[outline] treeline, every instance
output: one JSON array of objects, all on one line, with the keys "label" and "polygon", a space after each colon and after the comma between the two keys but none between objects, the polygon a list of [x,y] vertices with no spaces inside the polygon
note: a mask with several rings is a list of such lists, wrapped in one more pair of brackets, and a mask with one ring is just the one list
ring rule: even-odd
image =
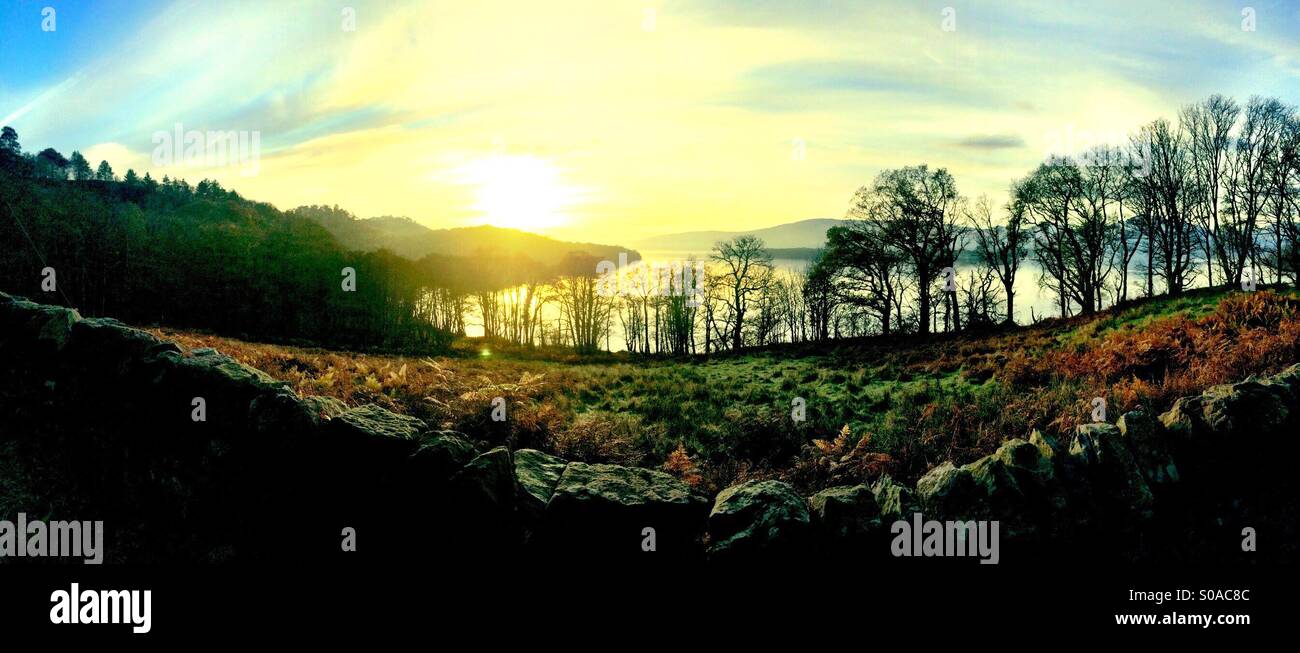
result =
[{"label": "treeline", "polygon": [[[1072,156],[1053,156],[1011,186],[1010,200],[997,216],[987,197],[972,202],[958,194],[952,175],[922,166],[885,171],[871,185],[859,190],[849,211],[851,224],[830,230],[827,250],[814,275],[834,285],[836,301],[867,313],[878,332],[959,330],[965,324],[1013,320],[1016,278],[1027,259],[1041,271],[1036,283],[1055,297],[1059,315],[1087,314],[1129,298],[1133,285],[1129,270],[1139,271],[1138,291],[1148,297],[1160,292],[1175,295],[1190,287],[1295,282],[1297,200],[1300,196],[1300,121],[1295,108],[1276,99],[1253,97],[1244,106],[1219,94],[1183,108],[1177,120],[1158,119],[1138,130],[1125,145],[1100,146]],[[959,263],[965,251],[974,253],[975,266]]]},{"label": "treeline", "polygon": [[[428,321],[431,271],[425,265],[383,251],[363,254],[344,250],[328,232],[310,219],[247,200],[207,179],[193,187],[183,180],[143,178],[130,171],[120,180],[102,163],[102,175],[83,177],[76,154],[67,160],[45,151],[35,156],[21,151],[16,133],[6,126],[0,143],[0,232],[0,276],[6,290],[48,302],[69,304],[87,315],[108,315],[135,323],[201,328],[254,338],[300,339],[338,346],[443,349],[449,344],[456,323]],[[344,290],[345,268],[355,272],[355,291]]]},{"label": "treeline", "polygon": [[[1053,156],[1012,184],[1009,202],[997,210],[985,196],[972,200],[961,195],[950,172],[922,165],[882,171],[872,183],[859,189],[847,210],[848,224],[828,230],[827,245],[802,272],[777,271],[761,239],[743,237],[715,245],[704,273],[684,275],[675,289],[647,269],[615,302],[627,350],[684,353],[874,334],[947,332],[1014,321],[1017,280],[1032,263],[1038,287],[1054,298],[1058,316],[1089,314],[1137,295],[1178,294],[1194,286],[1238,286],[1295,281],[1300,254],[1296,247],[1300,192],[1300,120],[1296,108],[1273,98],[1252,97],[1245,104],[1217,95],[1183,108],[1175,120],[1159,119],[1140,128],[1125,144],[1102,146],[1069,156]],[[694,305],[673,299],[683,290],[703,298]]]}]

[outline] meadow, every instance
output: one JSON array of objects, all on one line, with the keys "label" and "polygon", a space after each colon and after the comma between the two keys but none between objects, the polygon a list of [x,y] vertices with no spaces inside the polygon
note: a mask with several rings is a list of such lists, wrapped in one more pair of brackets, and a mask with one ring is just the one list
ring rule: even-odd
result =
[{"label": "meadow", "polygon": [[[1092,315],[954,335],[873,337],[823,343],[789,344],[703,356],[672,358],[621,353],[580,356],[563,349],[527,348],[476,338],[459,339],[448,356],[422,357],[370,354],[249,342],[192,331],[153,330],[185,348],[213,347],[288,383],[301,395],[329,395],[351,405],[374,403],[489,443],[543,449],[573,460],[664,468],[709,493],[749,479],[779,478],[809,492],[830,485],[868,481],[884,473],[910,481],[942,461],[968,462],[992,451],[1001,442],[1040,429],[1064,436],[1091,417],[1094,397],[1104,398],[1109,422],[1137,406],[1163,412],[1176,398],[1251,375],[1275,372],[1300,358],[1300,300],[1291,286],[1248,292],[1205,288],[1177,296],[1138,300]],[[492,399],[507,399],[506,420],[492,420]],[[804,421],[791,416],[797,398],[804,400]]]}]

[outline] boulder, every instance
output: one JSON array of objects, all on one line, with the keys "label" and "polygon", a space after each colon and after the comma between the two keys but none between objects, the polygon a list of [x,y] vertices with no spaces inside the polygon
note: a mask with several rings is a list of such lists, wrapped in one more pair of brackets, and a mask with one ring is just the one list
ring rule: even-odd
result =
[{"label": "boulder", "polygon": [[[417,418],[393,413],[381,407],[372,404],[350,409],[324,422],[320,430],[324,438],[310,453],[320,458],[320,464],[337,472],[351,475],[355,483],[385,484],[387,479],[396,479],[405,474],[408,460],[416,451],[420,443],[420,435],[426,428],[425,423]],[[404,484],[408,481],[398,480]]]},{"label": "boulder", "polygon": [[761,556],[765,557],[798,554],[805,545],[810,531],[811,519],[807,503],[789,484],[774,480],[748,482],[727,488],[717,495],[708,520],[708,527],[711,540],[709,551],[711,558],[730,560]]},{"label": "boulder", "polygon": [[92,370],[97,374],[107,374],[115,378],[123,375],[143,358],[165,351],[182,352],[177,345],[163,340],[145,331],[129,327],[113,318],[87,318],[74,323],[72,330],[72,339],[69,349],[69,356],[75,358],[78,370],[84,373]]},{"label": "boulder", "polygon": [[246,434],[249,426],[251,404],[260,397],[293,392],[287,383],[275,380],[267,374],[211,349],[195,349],[192,356],[181,356],[171,351],[156,351],[143,361],[137,373],[158,388],[158,396],[164,407],[162,414],[166,419],[177,421],[186,429],[191,429],[191,401],[200,396],[206,404],[206,424],[210,427],[220,428],[235,436]]},{"label": "boulder", "polygon": [[416,440],[427,427],[421,419],[395,413],[374,404],[369,404],[351,409],[335,416],[328,422],[336,432],[358,437],[411,441]]},{"label": "boulder", "polygon": [[1033,445],[1038,449],[1040,456],[1050,464],[1054,465],[1058,462],[1060,454],[1064,453],[1064,449],[1056,437],[1046,434],[1036,428],[1030,434],[1028,442]]},{"label": "boulder", "polygon": [[1258,438],[1283,433],[1290,416],[1289,405],[1296,401],[1287,376],[1279,380],[1265,381],[1251,379],[1236,383],[1214,386],[1199,396],[1179,398],[1170,410],[1160,416],[1160,421],[1172,436],[1182,443],[1201,448],[1227,446],[1238,446],[1252,442],[1258,442]]},{"label": "boulder", "polygon": [[516,499],[516,480],[514,474],[511,453],[506,447],[496,447],[475,457],[451,478],[454,497],[471,510],[482,510],[500,514],[507,514],[513,512]]},{"label": "boulder", "polygon": [[518,483],[518,507],[526,524],[533,526],[539,523],[559,481],[568,464],[565,460],[534,449],[521,449],[514,452],[515,475]]},{"label": "boulder", "polygon": [[[694,493],[689,485],[669,474],[656,470],[615,465],[572,462],[565,467],[546,505],[538,537],[549,547],[564,554],[603,557],[620,557],[646,554],[651,531],[655,542],[654,552],[661,556],[686,557],[694,555],[707,507],[707,501]],[[542,465],[557,464],[537,456],[529,456]]]},{"label": "boulder", "polygon": [[870,488],[862,484],[854,486],[843,486],[828,488],[810,497],[808,502],[813,516],[826,534],[843,539],[856,539],[881,530],[882,522],[880,509]]},{"label": "boulder", "polygon": [[288,389],[284,389],[280,392],[257,395],[248,406],[248,421],[254,431],[278,438],[289,440],[312,432],[333,415],[341,415],[348,408],[336,399],[330,399],[330,402],[321,402],[326,397],[311,397],[300,399]]},{"label": "boulder", "polygon": [[895,481],[889,475],[881,475],[872,486],[872,492],[881,511],[882,520],[887,524],[903,519],[908,519],[920,509],[912,489]]},{"label": "boulder", "polygon": [[453,431],[440,431],[425,435],[412,457],[412,463],[417,470],[415,474],[420,478],[433,481],[435,484],[444,482],[470,463],[478,455],[476,449],[463,434]]},{"label": "boulder", "polygon": [[73,326],[82,319],[76,310],[58,306],[43,305],[20,299],[0,304],[0,349],[6,349],[12,344],[19,354],[45,356],[61,352],[71,339]]},{"label": "boulder", "polygon": [[983,493],[977,486],[969,469],[956,467],[951,461],[947,461],[929,471],[917,481],[916,493],[922,512],[927,519],[944,520],[966,520],[979,518],[985,513],[980,500]]},{"label": "boulder", "polygon": [[1143,476],[1151,486],[1162,486],[1179,481],[1179,472],[1165,442],[1165,432],[1162,425],[1149,414],[1141,410],[1134,410],[1122,415],[1116,425],[1139,467]]},{"label": "boulder", "polygon": [[[1253,380],[1249,380],[1236,383],[1214,386],[1202,394],[1204,424],[1210,431],[1221,438],[1232,437],[1253,439],[1261,435],[1278,433],[1287,420],[1289,412],[1287,408],[1289,390],[1280,385]],[[1220,440],[1222,444],[1243,444],[1240,442],[1228,442]]]},{"label": "boulder", "polygon": [[1154,499],[1134,457],[1127,448],[1118,426],[1106,423],[1091,423],[1078,426],[1069,450],[1069,456],[1073,464],[1084,472],[1096,499],[1103,510],[1126,513],[1140,521],[1150,518]]},{"label": "boulder", "polygon": [[1012,439],[1002,444],[995,452],[961,468],[969,472],[976,487],[981,507],[971,509],[969,514],[953,515],[959,519],[985,517],[1000,521],[1003,532],[1011,537],[1021,537],[1036,534],[1043,528],[1050,528],[1053,521],[1066,504],[1065,495],[1057,480],[1051,460],[1043,454],[1039,446],[1020,439]]}]

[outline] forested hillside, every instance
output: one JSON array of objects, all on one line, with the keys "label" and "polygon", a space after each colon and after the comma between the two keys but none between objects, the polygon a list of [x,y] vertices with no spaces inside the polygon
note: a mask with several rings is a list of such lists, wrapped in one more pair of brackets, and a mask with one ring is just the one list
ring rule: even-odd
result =
[{"label": "forested hillside", "polygon": [[304,206],[293,209],[290,213],[318,221],[347,248],[365,251],[387,249],[413,260],[432,255],[493,258],[526,257],[538,264],[549,266],[560,265],[571,253],[582,253],[601,260],[619,261],[619,253],[626,253],[629,261],[640,260],[639,252],[618,246],[566,242],[527,232],[487,225],[446,229],[430,229],[409,218],[389,216],[361,219],[338,207]]}]

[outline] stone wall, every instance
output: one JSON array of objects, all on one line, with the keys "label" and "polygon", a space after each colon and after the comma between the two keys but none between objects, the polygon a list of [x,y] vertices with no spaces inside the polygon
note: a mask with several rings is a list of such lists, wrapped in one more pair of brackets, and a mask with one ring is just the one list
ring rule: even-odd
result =
[{"label": "stone wall", "polygon": [[[806,498],[781,481],[749,482],[705,498],[674,477],[657,470],[570,462],[533,450],[482,449],[465,434],[435,431],[419,420],[371,406],[351,407],[323,397],[298,398],[287,386],[210,348],[183,355],[178,346],[110,319],[83,319],[74,311],[0,295],[0,468],[10,476],[0,488],[0,520],[22,511],[35,518],[105,520],[110,562],[305,560],[445,562],[447,554],[477,558],[540,558],[590,564],[593,559],[732,562],[810,556],[889,558],[890,523],[920,512],[928,519],[998,519],[1005,547],[1025,561],[1098,550],[1124,559],[1181,557],[1223,560],[1239,539],[1238,521],[1294,534],[1293,483],[1284,471],[1293,452],[1300,365],[1269,379],[1251,379],[1183,399],[1161,417],[1131,411],[1114,424],[1084,424],[1068,443],[1038,433],[1005,442],[994,454],[965,465],[938,464],[910,488],[885,477],[868,486],[835,487]],[[356,528],[356,552],[342,552],[342,529]],[[193,420],[196,396],[204,399],[205,420]]]}]

